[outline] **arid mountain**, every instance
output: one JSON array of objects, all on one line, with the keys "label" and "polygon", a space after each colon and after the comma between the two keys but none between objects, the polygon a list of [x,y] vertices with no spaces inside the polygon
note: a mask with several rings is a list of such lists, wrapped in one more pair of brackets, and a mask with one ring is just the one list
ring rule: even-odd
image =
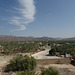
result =
[{"label": "arid mountain", "polygon": [[66,38],[62,40],[66,40],[70,41],[75,40],[75,37],[71,38]]},{"label": "arid mountain", "polygon": [[34,39],[34,37],[20,37],[7,35],[0,35],[0,41],[24,41],[29,40],[29,41]]},{"label": "arid mountain", "polygon": [[31,41],[40,40],[44,41],[53,40],[57,40],[55,38],[47,37],[20,37],[7,35],[0,35],[0,41]]},{"label": "arid mountain", "polygon": [[55,40],[75,40],[75,38],[63,38],[65,39],[57,38],[45,37],[31,37],[33,36],[27,37],[20,37],[8,35],[0,35],[0,41],[37,41],[35,40],[39,41],[38,40],[44,41]]}]

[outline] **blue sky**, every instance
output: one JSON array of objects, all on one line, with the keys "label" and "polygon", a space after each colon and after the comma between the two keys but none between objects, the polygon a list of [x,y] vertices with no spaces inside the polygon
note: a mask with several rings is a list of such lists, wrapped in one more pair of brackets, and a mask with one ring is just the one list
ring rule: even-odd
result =
[{"label": "blue sky", "polygon": [[54,38],[57,37],[65,38],[70,37],[75,37],[75,0],[0,0],[0,35],[7,35],[24,36],[30,36],[39,37],[43,36],[54,37]]}]

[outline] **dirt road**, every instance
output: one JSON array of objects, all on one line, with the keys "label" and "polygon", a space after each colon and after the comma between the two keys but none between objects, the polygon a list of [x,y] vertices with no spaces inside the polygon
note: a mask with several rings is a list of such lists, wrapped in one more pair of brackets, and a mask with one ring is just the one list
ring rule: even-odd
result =
[{"label": "dirt road", "polygon": [[53,56],[49,56],[49,50],[51,49],[45,49],[47,50],[43,51],[33,54],[32,57],[34,57],[36,59],[51,59],[60,58],[62,57]]}]

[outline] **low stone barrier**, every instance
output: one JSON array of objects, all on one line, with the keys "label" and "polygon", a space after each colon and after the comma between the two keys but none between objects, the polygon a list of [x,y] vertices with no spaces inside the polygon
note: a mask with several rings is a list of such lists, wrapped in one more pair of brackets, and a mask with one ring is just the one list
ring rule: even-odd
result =
[{"label": "low stone barrier", "polygon": [[62,58],[60,59],[39,59],[37,60],[37,64],[43,64],[41,65],[52,64],[70,64],[71,63],[71,59],[69,58]]}]

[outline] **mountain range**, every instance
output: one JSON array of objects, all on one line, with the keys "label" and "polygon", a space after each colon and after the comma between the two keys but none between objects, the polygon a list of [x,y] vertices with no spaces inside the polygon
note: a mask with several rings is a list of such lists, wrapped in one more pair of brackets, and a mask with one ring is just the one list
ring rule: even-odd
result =
[{"label": "mountain range", "polygon": [[75,40],[75,38],[58,38],[46,37],[32,37],[34,36],[26,37],[21,37],[9,35],[0,35],[0,41],[41,41],[39,40],[43,41],[56,40],[54,41],[59,40]]}]

